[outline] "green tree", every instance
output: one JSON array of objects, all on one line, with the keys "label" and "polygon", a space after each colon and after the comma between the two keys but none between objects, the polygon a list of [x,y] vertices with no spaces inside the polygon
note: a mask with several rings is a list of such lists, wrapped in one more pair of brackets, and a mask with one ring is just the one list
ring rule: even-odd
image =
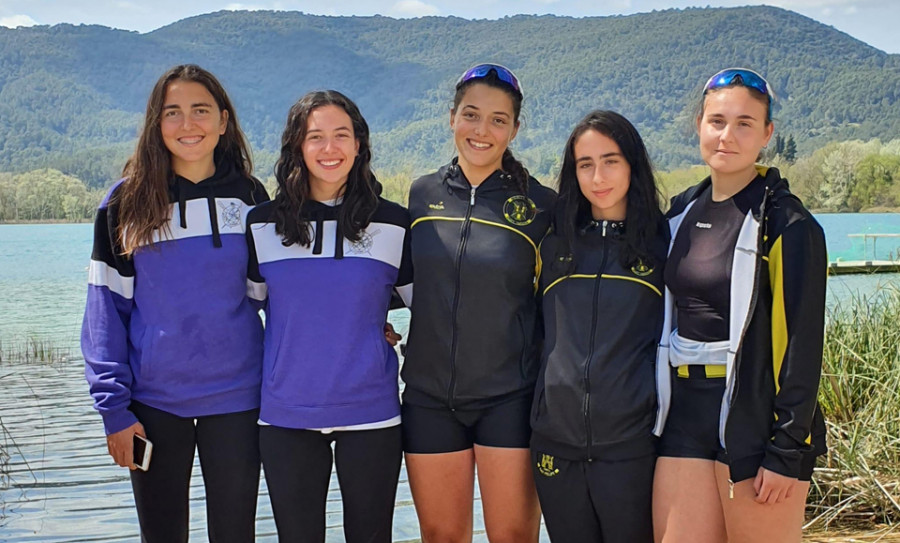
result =
[{"label": "green tree", "polygon": [[794,139],[793,134],[791,134],[783,145],[783,149],[780,153],[789,163],[793,163],[796,159],[797,152],[796,143]]},{"label": "green tree", "polygon": [[900,205],[898,198],[900,194],[900,155],[868,155],[857,164],[854,174],[855,183],[850,192],[848,203],[849,207],[854,210],[862,210],[874,207],[892,207]]}]

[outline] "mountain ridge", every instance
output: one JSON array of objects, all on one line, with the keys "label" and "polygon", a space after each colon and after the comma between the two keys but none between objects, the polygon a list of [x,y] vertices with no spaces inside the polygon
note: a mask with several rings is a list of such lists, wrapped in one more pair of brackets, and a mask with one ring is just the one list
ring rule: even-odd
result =
[{"label": "mountain ridge", "polygon": [[656,164],[671,168],[699,161],[690,119],[700,83],[716,70],[732,65],[748,65],[767,76],[781,99],[775,116],[778,133],[794,135],[803,154],[832,141],[896,137],[900,132],[900,55],[888,54],[807,17],[780,8],[758,7],[669,9],[642,14],[584,18],[526,15],[474,20],[451,17],[396,19],[382,16],[336,17],[269,11],[221,11],[187,18],[144,34],[94,25],[60,25],[0,30],[0,172],[54,167],[99,187],[123,164],[95,165],[90,162],[113,155],[126,157],[134,141],[149,92],[157,77],[172,65],[193,61],[215,73],[226,86],[266,176],[270,174],[287,110],[300,95],[315,88],[338,88],[357,102],[372,127],[377,168],[431,170],[452,156],[447,115],[457,74],[478,61],[500,62],[515,70],[525,88],[524,125],[513,147],[530,169],[542,175],[553,171],[569,130],[589,109],[616,109],[634,122],[647,141]]}]

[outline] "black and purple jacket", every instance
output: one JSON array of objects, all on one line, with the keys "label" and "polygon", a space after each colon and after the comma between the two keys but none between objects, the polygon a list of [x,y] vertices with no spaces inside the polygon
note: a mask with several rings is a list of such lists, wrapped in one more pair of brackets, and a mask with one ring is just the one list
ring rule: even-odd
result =
[{"label": "black and purple jacket", "polygon": [[132,399],[178,416],[191,417],[237,412],[258,408],[262,357],[262,325],[257,309],[247,296],[247,250],[244,234],[245,219],[252,206],[269,199],[263,187],[220,162],[215,175],[196,184],[177,176],[170,182],[170,219],[167,227],[156,231],[152,245],[137,249],[131,258],[124,255],[117,238],[118,212],[115,195],[124,182],[116,183],[101,204],[96,217],[86,306],[81,337],[86,377],[97,409],[102,416],[107,435],[124,429],[138,421],[128,408]]},{"label": "black and purple jacket", "polygon": [[248,217],[247,235],[251,266],[248,277],[254,284],[250,296],[265,303],[266,320],[260,421],[277,426],[298,429],[315,429],[350,426],[384,421],[399,416],[398,358],[394,349],[385,339],[384,326],[394,289],[410,306],[412,287],[412,268],[409,250],[409,214],[401,206],[380,198],[378,207],[358,242],[352,242],[337,233],[337,219],[341,204],[331,205],[313,201],[305,202],[302,213],[309,221],[313,242],[307,247],[297,244],[285,247],[275,228],[274,204],[270,202],[254,209]]}]

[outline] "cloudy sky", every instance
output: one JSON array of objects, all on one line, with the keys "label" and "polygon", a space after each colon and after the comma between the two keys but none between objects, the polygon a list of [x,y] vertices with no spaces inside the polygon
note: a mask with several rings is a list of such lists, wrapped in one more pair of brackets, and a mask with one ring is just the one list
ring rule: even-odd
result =
[{"label": "cloudy sky", "polygon": [[[401,18],[428,16],[457,16],[470,19],[493,19],[516,14],[551,14],[580,17],[638,13],[664,9],[697,6],[735,6],[761,3],[744,0],[703,0],[696,2],[676,0],[442,0],[247,0],[243,3],[215,0],[0,0],[0,26],[15,27],[21,25],[69,23],[98,24],[116,28],[146,32],[190,16],[226,9],[233,10],[296,10],[311,14],[332,15],[382,15]],[[886,52],[900,54],[900,3],[896,0],[772,0],[764,3],[792,10],[831,26]],[[760,39],[778,39],[763,35]]]}]

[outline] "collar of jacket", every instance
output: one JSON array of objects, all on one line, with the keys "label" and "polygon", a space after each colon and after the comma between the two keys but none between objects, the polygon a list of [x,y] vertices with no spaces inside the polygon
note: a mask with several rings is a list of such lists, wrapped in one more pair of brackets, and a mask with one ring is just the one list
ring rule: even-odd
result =
[{"label": "collar of jacket", "polygon": [[301,209],[301,218],[309,222],[314,224],[314,236],[312,253],[316,255],[322,254],[323,246],[324,222],[330,220],[334,220],[336,225],[334,243],[334,259],[341,259],[344,257],[343,250],[343,240],[344,238],[339,218],[341,207],[343,203],[343,198],[340,198],[331,205],[314,200],[307,200],[303,202]]},{"label": "collar of jacket", "polygon": [[[765,195],[759,208],[754,210],[754,216],[758,219],[763,215],[764,207],[783,195],[790,194],[787,180],[782,178],[777,168],[757,165],[756,169],[759,175],[763,176],[765,180]],[[688,204],[697,199],[704,190],[711,185],[711,177],[708,176],[699,183],[672,198],[669,209],[665,217],[669,219],[683,213]]]},{"label": "collar of jacket", "polygon": [[625,233],[626,224],[625,220],[617,221],[604,220],[591,220],[583,227],[579,229],[579,234],[584,236],[598,233],[604,237],[622,237]]},{"label": "collar of jacket", "polygon": [[[458,158],[454,158],[450,164],[444,167],[442,181],[447,188],[449,193],[455,190],[468,192],[472,189],[472,185],[466,177],[458,163]],[[496,190],[509,190],[512,186],[513,180],[512,176],[502,170],[496,170],[475,189],[480,193]]]},{"label": "collar of jacket", "polygon": [[186,203],[189,194],[194,199],[198,195],[206,198],[214,248],[221,248],[222,244],[219,230],[217,210],[215,199],[215,188],[220,185],[226,183],[235,169],[229,158],[225,156],[217,150],[214,155],[215,171],[210,177],[195,183],[175,173],[169,181],[170,200],[178,202],[179,212],[179,223],[181,228],[187,228],[186,211]]}]

